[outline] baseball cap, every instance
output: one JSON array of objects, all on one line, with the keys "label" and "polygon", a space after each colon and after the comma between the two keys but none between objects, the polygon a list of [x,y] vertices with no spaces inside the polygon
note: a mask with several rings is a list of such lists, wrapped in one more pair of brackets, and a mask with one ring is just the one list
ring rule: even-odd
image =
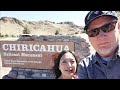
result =
[{"label": "baseball cap", "polygon": [[91,22],[96,19],[102,16],[109,16],[118,20],[117,13],[114,11],[91,11],[86,15],[85,20],[85,25],[84,30],[87,30],[88,27]]}]

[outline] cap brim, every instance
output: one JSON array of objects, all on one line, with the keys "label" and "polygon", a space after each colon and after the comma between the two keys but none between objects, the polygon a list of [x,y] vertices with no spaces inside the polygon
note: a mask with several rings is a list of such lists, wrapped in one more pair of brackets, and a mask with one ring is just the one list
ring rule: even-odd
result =
[{"label": "cap brim", "polygon": [[92,19],[85,25],[84,30],[87,30],[88,27],[91,22],[96,19],[102,16],[109,16],[114,18],[118,20],[118,18],[116,16],[103,14],[101,15],[100,15]]}]

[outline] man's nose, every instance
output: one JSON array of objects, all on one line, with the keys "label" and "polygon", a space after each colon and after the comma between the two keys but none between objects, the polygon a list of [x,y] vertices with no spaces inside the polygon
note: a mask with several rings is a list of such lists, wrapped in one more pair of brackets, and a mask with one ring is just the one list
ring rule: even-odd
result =
[{"label": "man's nose", "polygon": [[99,36],[105,36],[105,32],[100,29]]}]

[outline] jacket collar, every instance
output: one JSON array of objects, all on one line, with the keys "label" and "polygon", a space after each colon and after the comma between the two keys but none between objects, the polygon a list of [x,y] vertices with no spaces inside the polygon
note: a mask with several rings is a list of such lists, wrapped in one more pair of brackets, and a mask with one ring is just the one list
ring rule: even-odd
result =
[{"label": "jacket collar", "polygon": [[[96,61],[101,62],[99,61],[100,57],[99,55],[96,51],[95,53],[93,53],[91,57],[92,63],[96,63]],[[116,52],[113,58],[113,60],[116,60],[118,55],[120,58],[120,43],[116,49]],[[92,59],[93,59],[93,60],[92,61]]]}]

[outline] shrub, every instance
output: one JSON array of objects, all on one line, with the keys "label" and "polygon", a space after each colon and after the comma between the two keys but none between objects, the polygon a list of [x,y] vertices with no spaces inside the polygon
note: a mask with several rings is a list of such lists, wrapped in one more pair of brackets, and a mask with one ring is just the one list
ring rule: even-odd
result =
[{"label": "shrub", "polygon": [[29,27],[24,27],[23,34],[30,34],[31,33],[29,29],[27,28]]},{"label": "shrub", "polygon": [[5,37],[9,37],[9,35],[7,34],[5,34]]},{"label": "shrub", "polygon": [[59,30],[56,30],[55,35],[58,35],[59,34]]}]

